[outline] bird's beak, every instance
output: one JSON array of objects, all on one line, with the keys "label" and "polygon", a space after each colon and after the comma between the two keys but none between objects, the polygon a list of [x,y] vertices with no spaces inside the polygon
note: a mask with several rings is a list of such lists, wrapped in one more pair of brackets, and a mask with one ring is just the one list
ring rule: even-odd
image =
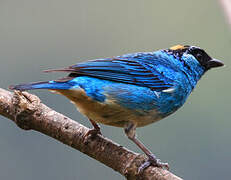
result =
[{"label": "bird's beak", "polygon": [[210,62],[209,60],[207,66],[210,68],[212,68],[224,66],[224,63],[219,60],[215,59],[211,59]]}]

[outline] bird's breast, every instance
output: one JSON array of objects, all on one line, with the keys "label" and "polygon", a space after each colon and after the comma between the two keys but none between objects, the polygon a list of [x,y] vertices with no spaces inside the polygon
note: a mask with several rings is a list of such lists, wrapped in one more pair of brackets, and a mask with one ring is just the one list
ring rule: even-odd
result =
[{"label": "bird's breast", "polygon": [[80,88],[76,89],[66,90],[55,90],[59,93],[65,96],[69,99],[75,104],[80,113],[84,114],[86,116],[90,119],[94,120],[96,122],[108,125],[120,127],[124,127],[127,123],[131,121],[135,123],[138,127],[140,126],[144,126],[159,120],[162,118],[156,109],[148,110],[149,111],[138,109],[131,109],[121,106],[115,99],[111,98],[107,98],[104,102],[100,102],[95,100],[88,96],[86,94],[84,90]]}]

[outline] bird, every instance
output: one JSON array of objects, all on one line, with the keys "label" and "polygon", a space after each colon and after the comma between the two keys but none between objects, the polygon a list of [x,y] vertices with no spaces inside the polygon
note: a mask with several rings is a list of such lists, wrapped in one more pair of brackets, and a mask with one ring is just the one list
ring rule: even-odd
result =
[{"label": "bird", "polygon": [[132,141],[148,156],[147,160],[138,168],[139,172],[151,165],[157,167],[169,169],[168,163],[161,162],[136,136],[136,128],[145,126],[165,118],[178,110],[185,102],[188,97],[195,87],[199,79],[210,69],[223,66],[223,62],[209,56],[204,50],[197,46],[181,45],[176,45],[167,49],[162,49],[150,52],[139,52],[106,58],[89,60],[70,66],[66,68],[45,70],[45,72],[68,72],[66,77],[48,81],[14,85],[8,86],[12,90],[17,90],[22,91],[36,89],[46,89],[65,96],[76,106],[80,113],[86,116],[94,127],[88,131],[87,136],[95,136],[101,133],[99,123],[112,126],[122,127],[127,137]]}]

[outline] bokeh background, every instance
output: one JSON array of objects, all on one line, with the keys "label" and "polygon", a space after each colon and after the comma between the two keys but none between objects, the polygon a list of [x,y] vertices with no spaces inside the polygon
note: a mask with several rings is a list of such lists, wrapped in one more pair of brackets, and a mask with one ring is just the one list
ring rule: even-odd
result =
[{"label": "bokeh background", "polygon": [[[41,72],[43,69],[64,67],[84,60],[112,56],[141,51],[154,51],[181,43],[203,47],[212,56],[224,61],[227,67],[211,70],[202,78],[184,106],[176,113],[161,121],[143,128],[138,129],[138,136],[162,161],[166,161],[170,164],[172,172],[188,180],[205,180],[229,179],[231,168],[231,122],[230,118],[231,106],[231,68],[230,56],[231,42],[230,30],[226,22],[222,10],[217,1],[205,0],[174,1],[150,0],[118,0],[114,1],[102,0],[97,1],[83,0],[0,0],[0,88],[6,88],[11,84],[54,79],[64,74],[45,74]],[[20,130],[15,124],[3,117],[0,117],[0,179],[7,180],[15,179],[20,180],[30,180],[53,179],[57,180],[70,179],[82,180],[80,179],[115,180],[124,179],[121,175],[87,156],[55,140],[37,132]],[[47,91],[38,90],[33,92],[40,97],[43,103],[89,127],[89,123],[75,108],[68,100],[61,96],[52,94]],[[103,134],[118,143],[135,151],[140,152],[125,136],[122,129],[102,125]]]}]

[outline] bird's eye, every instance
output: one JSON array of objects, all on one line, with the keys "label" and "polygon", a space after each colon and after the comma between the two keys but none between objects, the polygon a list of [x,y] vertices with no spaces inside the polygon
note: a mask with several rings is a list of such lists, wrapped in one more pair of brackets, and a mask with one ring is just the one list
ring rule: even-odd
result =
[{"label": "bird's eye", "polygon": [[197,59],[201,59],[202,58],[202,54],[201,53],[197,53],[196,56]]}]

